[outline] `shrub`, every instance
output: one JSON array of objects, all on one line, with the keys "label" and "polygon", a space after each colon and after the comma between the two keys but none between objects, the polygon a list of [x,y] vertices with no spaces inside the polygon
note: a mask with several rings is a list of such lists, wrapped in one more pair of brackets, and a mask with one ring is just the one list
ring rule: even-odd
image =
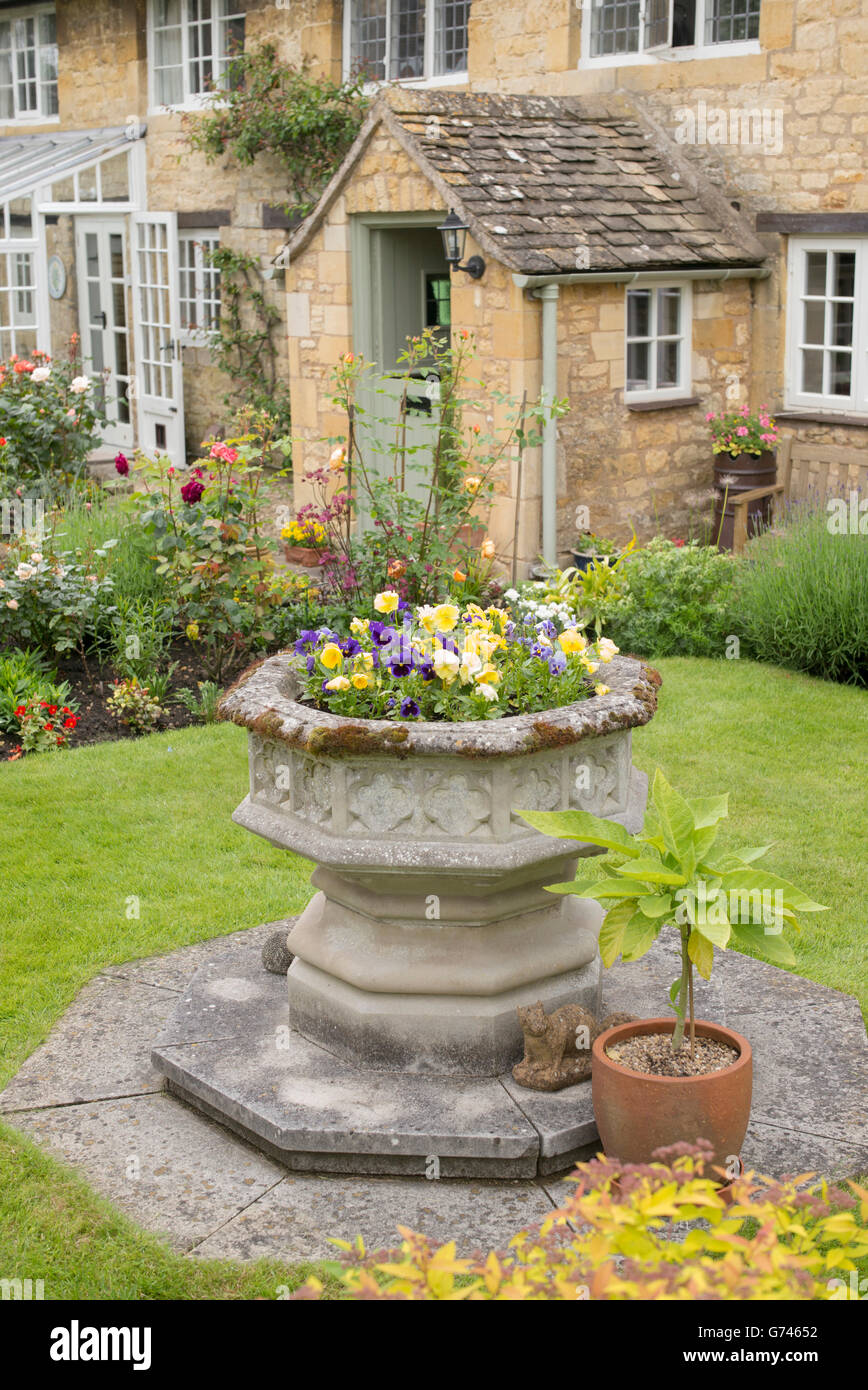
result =
[{"label": "shrub", "polygon": [[725,637],[732,631],[731,598],[735,565],[731,557],[693,541],[681,545],[658,536],[633,554],[620,568],[623,594],[602,602],[599,613],[608,634],[623,650],[646,656],[722,656]]},{"label": "shrub", "polygon": [[217,721],[217,708],[222,691],[220,686],[214,682],[206,681],[197,683],[198,689],[198,695],[189,689],[179,689],[174,696],[176,702],[184,706],[197,722],[209,724]]},{"label": "shrub", "polygon": [[64,552],[50,556],[26,546],[14,546],[0,562],[0,641],[9,646],[33,643],[43,651],[63,655],[76,651],[86,662],[86,649],[94,634],[98,612],[111,608],[110,597],[113,587],[111,579],[92,570],[75,556]]},{"label": "shrub", "polygon": [[46,353],[36,351],[28,358],[13,357],[0,364],[0,435],[7,440],[4,456],[5,472],[41,495],[50,495],[58,484],[65,485],[82,471],[88,454],[98,442],[98,426],[103,420],[100,389],[85,375],[78,353],[78,337],[73,335],[68,361],[51,360]]},{"label": "shrub", "polygon": [[[505,1251],[459,1260],[454,1243],[438,1246],[423,1235],[398,1227],[403,1243],[399,1252],[367,1254],[362,1243],[333,1242],[345,1252],[343,1264],[330,1267],[354,1300],[426,1301],[665,1300],[829,1300],[841,1298],[841,1279],[868,1250],[868,1191],[850,1182],[842,1191],[822,1181],[780,1180],[748,1173],[732,1183],[730,1206],[705,1168],[705,1146],[676,1145],[655,1155],[664,1161],[648,1165],[623,1165],[604,1158],[581,1164],[573,1175],[576,1192],[536,1228],[519,1231]],[[325,1291],[320,1281],[313,1277],[292,1297],[317,1300]],[[671,1227],[676,1222],[698,1222],[680,1239]]]},{"label": "shrub", "polygon": [[157,571],[171,587],[179,626],[198,644],[207,675],[219,681],[223,673],[248,656],[255,644],[274,640],[266,617],[283,599],[284,589],[273,569],[272,553],[277,543],[264,534],[262,516],[270,485],[260,468],[261,442],[252,437],[212,443],[208,459],[182,475],[162,458],[153,463],[141,457],[134,468],[145,489],[129,499],[155,551]]},{"label": "shrub", "polygon": [[868,686],[868,537],[853,532],[841,534],[829,529],[832,520],[827,511],[815,505],[793,507],[784,517],[784,528],[766,532],[749,543],[737,573],[735,630],[742,638],[748,653],[758,659],[841,682]]},{"label": "shrub", "polygon": [[119,722],[135,732],[150,732],[154,730],[164,711],[147,686],[140,684],[136,676],[122,681],[114,683],[113,692],[106,703]]},{"label": "shrub", "polygon": [[[69,704],[70,688],[67,682],[58,682],[56,674],[49,666],[42,654],[37,651],[16,649],[0,656],[0,732],[9,733],[18,732],[20,724],[16,711],[28,702],[43,702],[47,705],[62,706]],[[78,707],[73,704],[72,713]]]},{"label": "shrub", "polygon": [[45,700],[29,699],[15,709],[14,713],[21,741],[10,756],[9,761],[14,760],[26,753],[57,751],[66,747],[79,721],[72,707],[65,705],[60,706]]}]

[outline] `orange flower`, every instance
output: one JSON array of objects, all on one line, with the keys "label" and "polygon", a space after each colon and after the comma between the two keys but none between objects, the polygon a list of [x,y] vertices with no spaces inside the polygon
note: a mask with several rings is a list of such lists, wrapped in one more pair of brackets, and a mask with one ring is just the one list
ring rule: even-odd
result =
[{"label": "orange flower", "polygon": [[466,574],[456,567],[452,575],[453,580],[459,583],[463,583],[467,578]]},{"label": "orange flower", "polygon": [[496,552],[496,548],[494,543],[490,538],[486,538],[483,542],[480,548],[481,557],[485,559],[494,559]]},{"label": "orange flower", "polygon": [[406,563],[400,560],[393,560],[388,563],[387,570],[388,577],[392,579],[400,578],[406,571]]}]

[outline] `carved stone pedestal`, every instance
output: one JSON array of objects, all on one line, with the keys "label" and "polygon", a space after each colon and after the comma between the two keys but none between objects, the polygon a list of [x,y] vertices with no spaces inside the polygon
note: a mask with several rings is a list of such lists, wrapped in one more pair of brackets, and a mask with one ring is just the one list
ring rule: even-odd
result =
[{"label": "carved stone pedestal", "polygon": [[288,973],[291,1028],[336,1056],[376,1070],[482,1077],[504,1073],[523,1053],[515,1007],[542,1000],[547,1010],[569,1001],[597,1011],[600,974],[597,941],[601,911],[593,902],[545,893],[545,885],[573,878],[578,857],[599,852],[593,846],[541,836],[518,817],[517,811],[583,808],[637,830],[643,818],[647,780],[630,765],[630,727],[648,721],[655,709],[656,677],[636,661],[617,657],[606,670],[610,694],[541,714],[467,724],[353,721],[297,704],[287,656],[276,656],[251,670],[223,700],[222,713],[250,730],[250,791],[233,818],[253,832],[314,861],[317,893],[287,938],[295,959]]}]

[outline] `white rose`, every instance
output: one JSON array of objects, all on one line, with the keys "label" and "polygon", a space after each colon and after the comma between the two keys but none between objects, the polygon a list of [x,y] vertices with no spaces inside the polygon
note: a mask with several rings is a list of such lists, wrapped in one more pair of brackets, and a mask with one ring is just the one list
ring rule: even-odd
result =
[{"label": "white rose", "polygon": [[47,366],[42,366],[34,369],[31,375],[31,381],[38,383],[43,382],[49,378],[51,374],[51,368]]},{"label": "white rose", "polygon": [[34,552],[31,556],[31,564],[37,565],[42,562],[43,558],[42,553]]},{"label": "white rose", "polygon": [[15,573],[18,579],[23,580],[29,580],[36,572],[33,566],[23,562],[17,566]]},{"label": "white rose", "polygon": [[70,386],[70,390],[76,394],[82,394],[88,391],[91,387],[91,381],[89,377],[83,376],[78,376],[71,381]]}]

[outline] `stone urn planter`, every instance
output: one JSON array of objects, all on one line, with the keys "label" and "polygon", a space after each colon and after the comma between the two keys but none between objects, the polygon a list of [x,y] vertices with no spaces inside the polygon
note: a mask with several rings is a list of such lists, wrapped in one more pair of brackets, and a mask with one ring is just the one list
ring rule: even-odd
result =
[{"label": "stone urn planter", "polygon": [[287,654],[279,654],[246,671],[220,702],[221,717],[248,728],[250,791],[233,816],[237,824],[313,861],[316,894],[289,934],[287,945],[295,958],[287,975],[291,1029],[336,1056],[372,1070],[477,1077],[501,1075],[522,1057],[522,1040],[515,1008],[541,1000],[547,1010],[572,1002],[597,1012],[601,968],[596,944],[602,912],[595,902],[544,892],[545,885],[573,878],[579,856],[601,852],[594,846],[544,836],[520,821],[515,810],[583,808],[637,831],[643,820],[647,786],[631,762],[631,728],[651,720],[660,677],[637,661],[617,656],[606,669],[610,694],[542,713],[468,723],[352,720],[299,703]]},{"label": "stone urn planter", "polygon": [[322,553],[318,548],[292,545],[285,541],[283,547],[285,559],[290,563],[310,568],[320,566]]}]

